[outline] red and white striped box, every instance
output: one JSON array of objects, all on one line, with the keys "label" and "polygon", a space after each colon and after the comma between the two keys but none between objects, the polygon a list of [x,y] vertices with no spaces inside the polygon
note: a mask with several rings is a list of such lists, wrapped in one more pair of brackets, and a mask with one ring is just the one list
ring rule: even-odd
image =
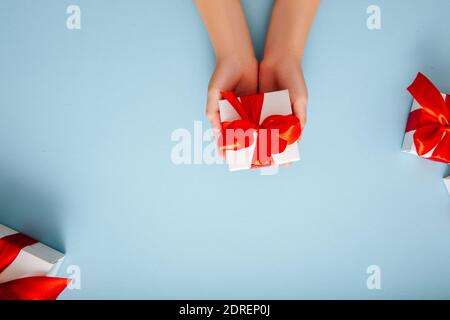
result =
[{"label": "red and white striped box", "polygon": [[[0,283],[2,283],[21,278],[33,276],[54,276],[58,270],[64,258],[64,254],[49,247],[39,242],[37,242],[22,249],[14,261],[0,273]],[[18,232],[1,224],[0,225],[0,238],[12,235],[19,233]]]}]

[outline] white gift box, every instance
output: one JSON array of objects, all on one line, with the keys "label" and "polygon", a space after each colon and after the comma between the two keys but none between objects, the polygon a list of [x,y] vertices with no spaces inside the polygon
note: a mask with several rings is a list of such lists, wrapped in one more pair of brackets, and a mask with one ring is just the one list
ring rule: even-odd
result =
[{"label": "white gift box", "polygon": [[[402,147],[402,151],[408,153],[418,156],[414,142],[414,136],[415,130],[411,130],[413,131],[406,132],[404,138]],[[410,113],[416,110],[421,108],[421,106],[414,98],[413,100],[412,107]],[[430,158],[434,152],[435,148],[434,148],[426,154],[421,157],[425,158]],[[446,95],[442,93],[441,94],[445,100]]]},{"label": "white gift box", "polygon": [[[262,108],[260,120],[260,124],[269,116],[274,114],[287,115],[292,114],[291,104],[289,96],[288,89],[280,91],[265,93]],[[255,149],[256,142],[255,143],[246,148],[235,151],[233,150],[227,150],[225,153],[225,157],[230,171],[234,171],[250,169],[252,164],[252,160]],[[276,166],[300,160],[300,156],[298,142],[292,144],[287,146],[284,152],[272,155],[274,165]],[[226,100],[221,100],[219,103],[219,109],[221,122],[228,122],[241,119],[239,115],[230,103]],[[256,133],[254,135],[256,141]]]},{"label": "white gift box", "polygon": [[[16,279],[33,276],[55,276],[64,258],[64,254],[49,247],[41,243],[37,242],[22,249],[16,258],[4,271],[0,273],[0,283],[2,283]],[[0,238],[15,234],[18,232],[1,224],[0,225]]]},{"label": "white gift box", "polygon": [[450,193],[450,176],[446,176],[448,177],[444,178],[444,182],[447,188],[449,195]]}]

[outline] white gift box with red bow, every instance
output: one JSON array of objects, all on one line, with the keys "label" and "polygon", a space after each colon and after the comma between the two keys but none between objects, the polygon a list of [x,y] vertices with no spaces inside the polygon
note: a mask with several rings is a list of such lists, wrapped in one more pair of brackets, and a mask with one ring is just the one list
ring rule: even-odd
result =
[{"label": "white gift box with red bow", "polygon": [[[288,115],[292,114],[291,104],[288,90],[282,90],[264,94],[264,99],[261,112],[260,123],[262,123],[268,116],[276,114],[283,115]],[[254,143],[248,147],[238,150],[227,150],[225,153],[225,157],[230,171],[246,170],[251,168],[253,155],[255,151],[255,143]],[[288,145],[282,153],[272,155],[274,166],[285,164],[300,160],[300,156],[298,142]],[[240,119],[240,116],[230,103],[226,100],[219,100],[219,110],[221,122],[229,122]],[[254,135],[254,141],[256,141],[256,132]]]},{"label": "white gift box with red bow", "polygon": [[[24,247],[16,258],[4,271],[0,273],[0,283],[2,283],[21,278],[33,276],[54,276],[58,270],[64,258],[64,254],[49,247],[39,242],[34,243],[34,244]],[[18,232],[1,224],[0,225],[0,238],[12,235],[19,233]]]},{"label": "white gift box with red bow", "polygon": [[[408,153],[418,156],[418,155],[414,142],[414,134],[415,130],[408,132],[405,133],[403,142],[402,147],[402,151]],[[412,112],[415,110],[422,108],[420,104],[414,99],[413,100],[412,107],[410,112]],[[422,158],[429,158],[433,154],[434,150],[433,148],[432,150],[423,156]],[[442,97],[445,98],[447,94],[441,93]]]}]

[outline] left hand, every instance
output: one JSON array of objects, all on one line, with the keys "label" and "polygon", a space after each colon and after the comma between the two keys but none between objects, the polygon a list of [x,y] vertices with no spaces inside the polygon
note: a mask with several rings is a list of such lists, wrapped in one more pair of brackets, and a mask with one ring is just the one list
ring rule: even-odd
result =
[{"label": "left hand", "polygon": [[287,55],[278,59],[269,57],[268,58],[264,58],[259,67],[259,91],[263,93],[286,89],[290,90],[289,91],[293,113],[299,118],[303,130],[306,123],[308,94],[306,84],[304,78],[300,59]]}]

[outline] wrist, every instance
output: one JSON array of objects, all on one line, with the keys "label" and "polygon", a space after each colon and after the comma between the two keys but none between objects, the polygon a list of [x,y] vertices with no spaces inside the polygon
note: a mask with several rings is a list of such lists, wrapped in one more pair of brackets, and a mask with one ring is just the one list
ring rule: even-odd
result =
[{"label": "wrist", "polygon": [[279,50],[275,52],[265,52],[263,58],[261,62],[261,68],[273,69],[277,66],[289,64],[297,64],[301,66],[302,60],[302,54],[297,52],[288,50],[284,51]]},{"label": "wrist", "polygon": [[251,62],[256,59],[251,39],[237,39],[234,35],[230,35],[225,39],[214,45],[216,60],[220,62],[221,61],[225,61],[232,60],[242,62]]},{"label": "wrist", "polygon": [[233,52],[234,53],[230,53],[222,55],[217,55],[216,58],[217,64],[221,64],[234,65],[237,67],[242,68],[240,69],[252,68],[258,65],[258,61],[255,55],[253,54],[244,54]]}]

